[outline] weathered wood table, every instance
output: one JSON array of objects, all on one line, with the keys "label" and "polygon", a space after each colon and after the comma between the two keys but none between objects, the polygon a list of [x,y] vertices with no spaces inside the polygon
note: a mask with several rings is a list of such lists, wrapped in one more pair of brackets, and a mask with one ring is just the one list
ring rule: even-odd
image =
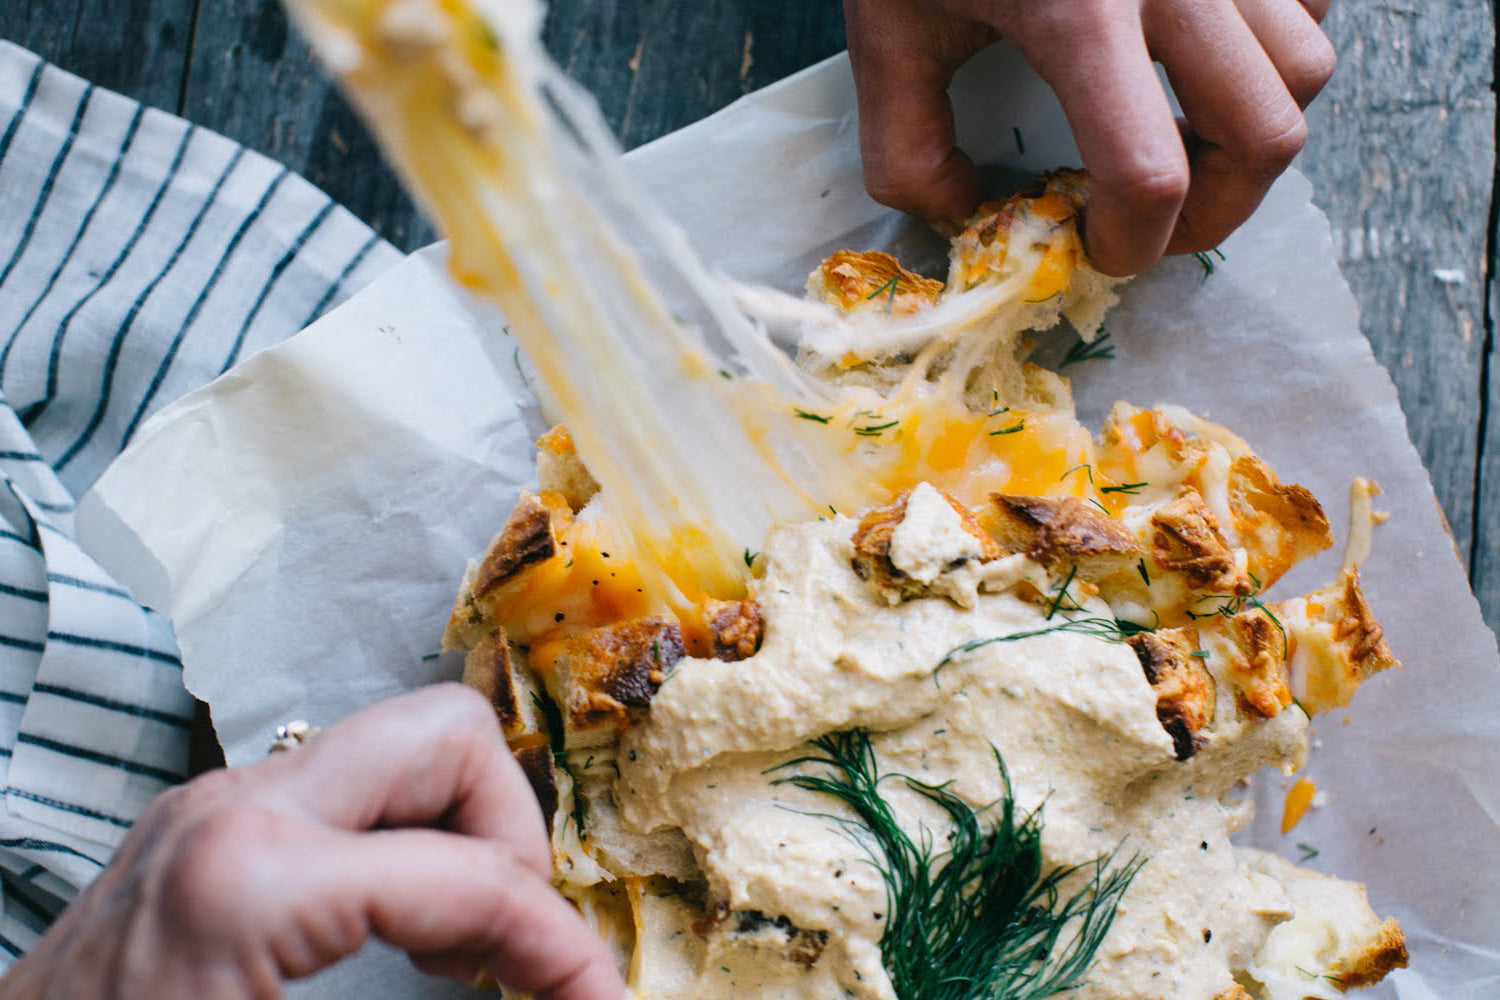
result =
[{"label": "weathered wood table", "polygon": [[[1299,165],[1311,176],[1330,219],[1342,265],[1363,310],[1363,329],[1395,379],[1407,418],[1492,628],[1500,622],[1500,423],[1489,415],[1500,398],[1500,379],[1493,380],[1492,270],[1495,246],[1495,25],[1491,5],[1480,0],[1340,0],[1326,24],[1342,58],[1333,83],[1309,112],[1312,137]],[[299,170],[405,250],[425,244],[433,236],[381,163],[366,132],[321,74],[275,0],[2,0],[0,34],[85,77],[228,135]],[[549,46],[570,73],[593,90],[626,146],[633,146],[681,126],[843,47],[842,11],[833,0],[553,0],[546,28]]]}]

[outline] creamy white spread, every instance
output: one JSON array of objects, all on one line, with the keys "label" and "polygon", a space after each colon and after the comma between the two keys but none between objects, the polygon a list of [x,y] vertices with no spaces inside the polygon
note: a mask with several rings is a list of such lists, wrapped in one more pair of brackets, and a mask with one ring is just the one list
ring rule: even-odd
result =
[{"label": "creamy white spread", "polygon": [[[887,902],[883,882],[864,851],[828,817],[841,809],[828,797],[776,782],[773,768],[806,752],[806,740],[856,726],[870,729],[882,770],[943,783],[977,809],[1002,793],[992,748],[1004,755],[1017,803],[1026,810],[1043,808],[1043,848],[1048,866],[1083,864],[1105,855],[1146,857],[1078,997],[1211,999],[1230,987],[1291,910],[1278,881],[1253,869],[1228,839],[1248,818],[1248,805],[1226,803],[1225,796],[1243,778],[1267,763],[1287,766],[1302,758],[1307,719],[1291,710],[1252,725],[1237,720],[1233,705],[1222,705],[1206,747],[1182,763],[1157,719],[1155,697],[1131,648],[1121,643],[1064,631],[988,645],[939,664],[962,643],[1045,628],[1061,621],[1011,589],[1018,578],[1036,579],[1041,569],[1018,555],[957,568],[968,580],[960,595],[913,598],[893,607],[851,569],[853,519],[838,517],[777,530],[764,549],[766,572],[755,590],[766,622],[762,649],[739,663],[685,659],[662,686],[645,721],[621,739],[617,791],[623,823],[640,832],[680,829],[692,845],[713,900],[828,932],[828,946],[810,971],[791,965],[770,949],[744,948],[734,961],[673,959],[673,903],[653,903],[662,920],[637,946],[647,997],[894,997],[878,948]],[[892,538],[891,559],[917,579],[970,553],[958,517],[930,487],[911,495],[912,526]],[[882,786],[908,833],[943,828],[933,806],[895,781]],[[1112,617],[1103,603],[1086,599],[1084,615]],[[649,969],[672,969],[655,983]]]}]

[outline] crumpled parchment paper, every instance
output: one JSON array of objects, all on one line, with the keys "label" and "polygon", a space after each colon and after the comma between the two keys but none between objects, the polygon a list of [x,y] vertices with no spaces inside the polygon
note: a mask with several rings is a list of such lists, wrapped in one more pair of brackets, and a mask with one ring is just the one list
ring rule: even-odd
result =
[{"label": "crumpled parchment paper", "polygon": [[[441,248],[418,253],[301,335],[252,359],[158,415],[98,483],[79,511],[79,534],[104,565],[175,623],[191,691],[208,702],[231,764],[260,758],[277,723],[299,717],[326,724],[372,701],[459,673],[454,658],[434,656],[466,560],[479,554],[531,475],[531,438],[542,425],[526,385],[525,362],[501,329],[478,329],[441,274]],[[1242,433],[1283,477],[1314,489],[1344,537],[1350,479],[1370,475],[1386,489],[1378,507],[1391,512],[1364,572],[1367,592],[1405,669],[1366,684],[1349,712],[1319,718],[1308,770],[1327,799],[1286,838],[1278,833],[1284,779],[1263,775],[1259,817],[1242,838],[1327,871],[1367,882],[1375,908],[1405,925],[1414,964],[1368,996],[1455,1000],[1500,994],[1500,663],[1407,432],[1392,384],[1360,333],[1354,301],[1336,266],[1327,221],[1310,203],[1310,184],[1294,171],[1281,178],[1254,219],[1222,247],[1226,258],[1210,276],[1191,258],[1165,262],[1131,284],[1107,322],[1118,356],[1071,367],[1083,417],[1095,427],[1113,400],[1181,403]],[[866,198],[860,184],[852,85],[846,60],[838,56],[628,156],[643,185],[682,223],[707,259],[736,277],[796,289],[817,259],[838,246],[933,252],[932,238]],[[964,71],[953,93],[964,140],[979,160],[1034,172],[1078,158],[1055,98],[1015,55],[1000,48]],[[374,946],[357,960],[302,985],[294,995],[381,998],[469,995],[463,987],[423,979],[390,951]],[[1337,551],[1299,569],[1276,593],[1300,592],[1332,578]]]}]

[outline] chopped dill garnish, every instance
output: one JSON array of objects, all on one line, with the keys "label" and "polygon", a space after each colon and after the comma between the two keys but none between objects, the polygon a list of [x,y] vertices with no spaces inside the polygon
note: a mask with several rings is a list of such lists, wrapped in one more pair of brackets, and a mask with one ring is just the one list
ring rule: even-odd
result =
[{"label": "chopped dill garnish", "polygon": [[1088,481],[1092,485],[1094,482],[1091,465],[1088,463],[1082,463],[1066,470],[1059,478],[1059,482],[1063,480],[1073,473],[1081,469],[1085,470]]},{"label": "chopped dill garnish", "polygon": [[1059,369],[1081,362],[1100,359],[1114,359],[1114,346],[1108,343],[1112,336],[1106,331],[1101,333],[1099,337],[1091,342],[1078,341],[1072,345],[1063,359],[1058,365]]},{"label": "chopped dill garnish", "polygon": [[1129,495],[1136,495],[1140,489],[1150,485],[1145,482],[1136,482],[1102,487],[1100,489],[1101,494],[1119,493]]},{"label": "chopped dill garnish", "polygon": [[988,432],[990,436],[1007,435],[1023,431],[1025,427],[1025,420],[1023,419],[1012,426]]},{"label": "chopped dill garnish", "polygon": [[753,563],[758,557],[759,553],[750,551],[747,546],[743,552],[743,556],[744,562],[747,567],[753,567]]},{"label": "chopped dill garnish", "polygon": [[[1138,856],[1116,866],[1114,851],[1087,864],[1045,869],[1042,848],[1042,811],[1024,813],[1017,807],[1003,758],[992,748],[1003,788],[999,800],[978,811],[942,785],[931,785],[906,775],[880,772],[868,730],[856,729],[822,736],[811,744],[817,750],[781,766],[822,766],[826,773],[802,773],[776,780],[838,799],[854,817],[828,817],[864,849],[885,883],[886,913],[880,944],[883,963],[899,1000],[1040,1000],[1077,987],[1083,981],[1133,879],[1146,862]],[[915,839],[902,828],[879,786],[895,779],[939,808],[945,816],[947,831],[922,830]],[[1084,875],[1082,887],[1065,898],[1061,884],[1078,874]]]},{"label": "chopped dill garnish", "polygon": [[1217,257],[1220,262],[1225,261],[1226,257],[1218,247],[1206,252],[1195,252],[1194,256],[1203,268],[1203,278],[1205,279],[1214,272],[1216,266],[1213,257]]},{"label": "chopped dill garnish", "polygon": [[717,371],[722,379],[731,381],[734,377],[733,373],[727,369],[722,368]]},{"label": "chopped dill garnish", "polygon": [[794,411],[795,415],[802,419],[813,421],[823,424],[827,424],[831,421],[832,417],[817,414],[797,408]]},{"label": "chopped dill garnish", "polygon": [[875,299],[883,294],[887,294],[887,302],[884,311],[889,315],[892,311],[900,280],[900,274],[896,274],[867,297],[867,301]]},{"label": "chopped dill garnish", "polygon": [[1025,145],[1021,131],[1018,126],[1013,126],[1013,134],[1017,149],[1018,155],[1025,155]]},{"label": "chopped dill garnish", "polygon": [[876,425],[871,425],[854,428],[854,434],[861,436],[879,436],[883,431],[894,427],[899,424],[899,420],[892,420],[887,423]]},{"label": "chopped dill garnish", "polygon": [[1045,616],[1046,620],[1051,620],[1056,613],[1063,608],[1063,603],[1066,599],[1072,606],[1065,609],[1070,611],[1083,609],[1068,595],[1068,590],[1076,576],[1078,567],[1075,563],[1071,568],[1061,586],[1050,602]]},{"label": "chopped dill garnish", "polygon": [[1123,642],[1130,636],[1150,629],[1121,620],[1093,617],[1081,619],[1071,619],[1052,626],[997,636],[971,640],[953,648],[936,664],[935,673],[961,656],[987,646],[1061,632],[1068,632],[1093,636],[1110,642]]},{"label": "chopped dill garnish", "polygon": [[518,345],[513,352],[513,363],[516,370],[524,385],[529,388],[532,382],[523,369],[520,354],[520,348]]},{"label": "chopped dill garnish", "polygon": [[[989,412],[986,416],[990,418],[1006,413],[1010,412],[1011,407],[1007,406],[999,407]],[[998,398],[998,393],[995,394]]]},{"label": "chopped dill garnish", "polygon": [[1151,586],[1151,580],[1143,557],[1138,562],[1137,569],[1147,588]]},{"label": "chopped dill garnish", "polygon": [[1207,651],[1199,650],[1188,654],[1192,657],[1203,659],[1207,659],[1210,655]]},{"label": "chopped dill garnish", "polygon": [[1093,498],[1089,498],[1089,502],[1092,504],[1107,516],[1110,516],[1110,512],[1097,500]]},{"label": "chopped dill garnish", "polygon": [[839,513],[833,505],[829,503],[828,508],[831,515],[836,517]]},{"label": "chopped dill garnish", "polygon": [[1321,852],[1314,846],[1306,842],[1298,842],[1295,846],[1302,852],[1298,859],[1299,863],[1304,863],[1313,859],[1319,856]]},{"label": "chopped dill garnish", "polygon": [[441,652],[433,652],[424,655],[420,658],[422,662],[428,662],[436,660],[441,656]]},{"label": "chopped dill garnish", "polygon": [[1285,628],[1274,613],[1261,601],[1258,595],[1262,587],[1261,581],[1253,574],[1249,574],[1255,589],[1246,594],[1204,594],[1195,599],[1193,603],[1198,604],[1205,601],[1218,600],[1222,602],[1219,606],[1206,612],[1196,612],[1189,608],[1186,612],[1190,619],[1209,618],[1216,616],[1232,618],[1241,613],[1248,606],[1263,613],[1279,631],[1283,639],[1283,660],[1289,656],[1289,638]]}]

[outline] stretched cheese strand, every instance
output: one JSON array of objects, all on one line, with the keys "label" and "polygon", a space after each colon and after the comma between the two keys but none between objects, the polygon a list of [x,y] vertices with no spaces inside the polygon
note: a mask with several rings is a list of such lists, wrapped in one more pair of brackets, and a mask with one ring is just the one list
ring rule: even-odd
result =
[{"label": "stretched cheese strand", "polygon": [[[584,461],[603,487],[612,529],[629,531],[620,547],[666,572],[647,576],[671,603],[733,593],[743,587],[745,546],[756,546],[773,524],[808,519],[833,504],[852,511],[939,472],[952,481],[974,457],[966,445],[986,430],[961,402],[963,379],[996,339],[1015,336],[1035,319],[1020,305],[1047,243],[1016,239],[1007,278],[947,302],[908,323],[850,321],[821,306],[816,315],[824,339],[876,338],[926,345],[894,399],[870,389],[834,389],[805,376],[742,309],[758,302],[761,314],[798,316],[805,305],[741,290],[705,270],[680,231],[631,186],[595,104],[551,63],[539,41],[541,7],[535,0],[288,0],[289,6],[379,135],[388,157],[449,240],[452,276],[481,303],[498,308],[537,369],[542,402],[566,419]],[[924,371],[966,330],[963,348],[944,380],[928,380]],[[1029,435],[989,439],[995,449],[1025,452]],[[950,456],[947,470],[925,468],[933,450]],[[1081,462],[1072,431],[1062,436],[1068,458]],[[726,355],[750,377],[726,380]],[[1035,457],[1016,453],[1001,464],[1014,469]],[[877,428],[903,423],[904,440]]]}]

